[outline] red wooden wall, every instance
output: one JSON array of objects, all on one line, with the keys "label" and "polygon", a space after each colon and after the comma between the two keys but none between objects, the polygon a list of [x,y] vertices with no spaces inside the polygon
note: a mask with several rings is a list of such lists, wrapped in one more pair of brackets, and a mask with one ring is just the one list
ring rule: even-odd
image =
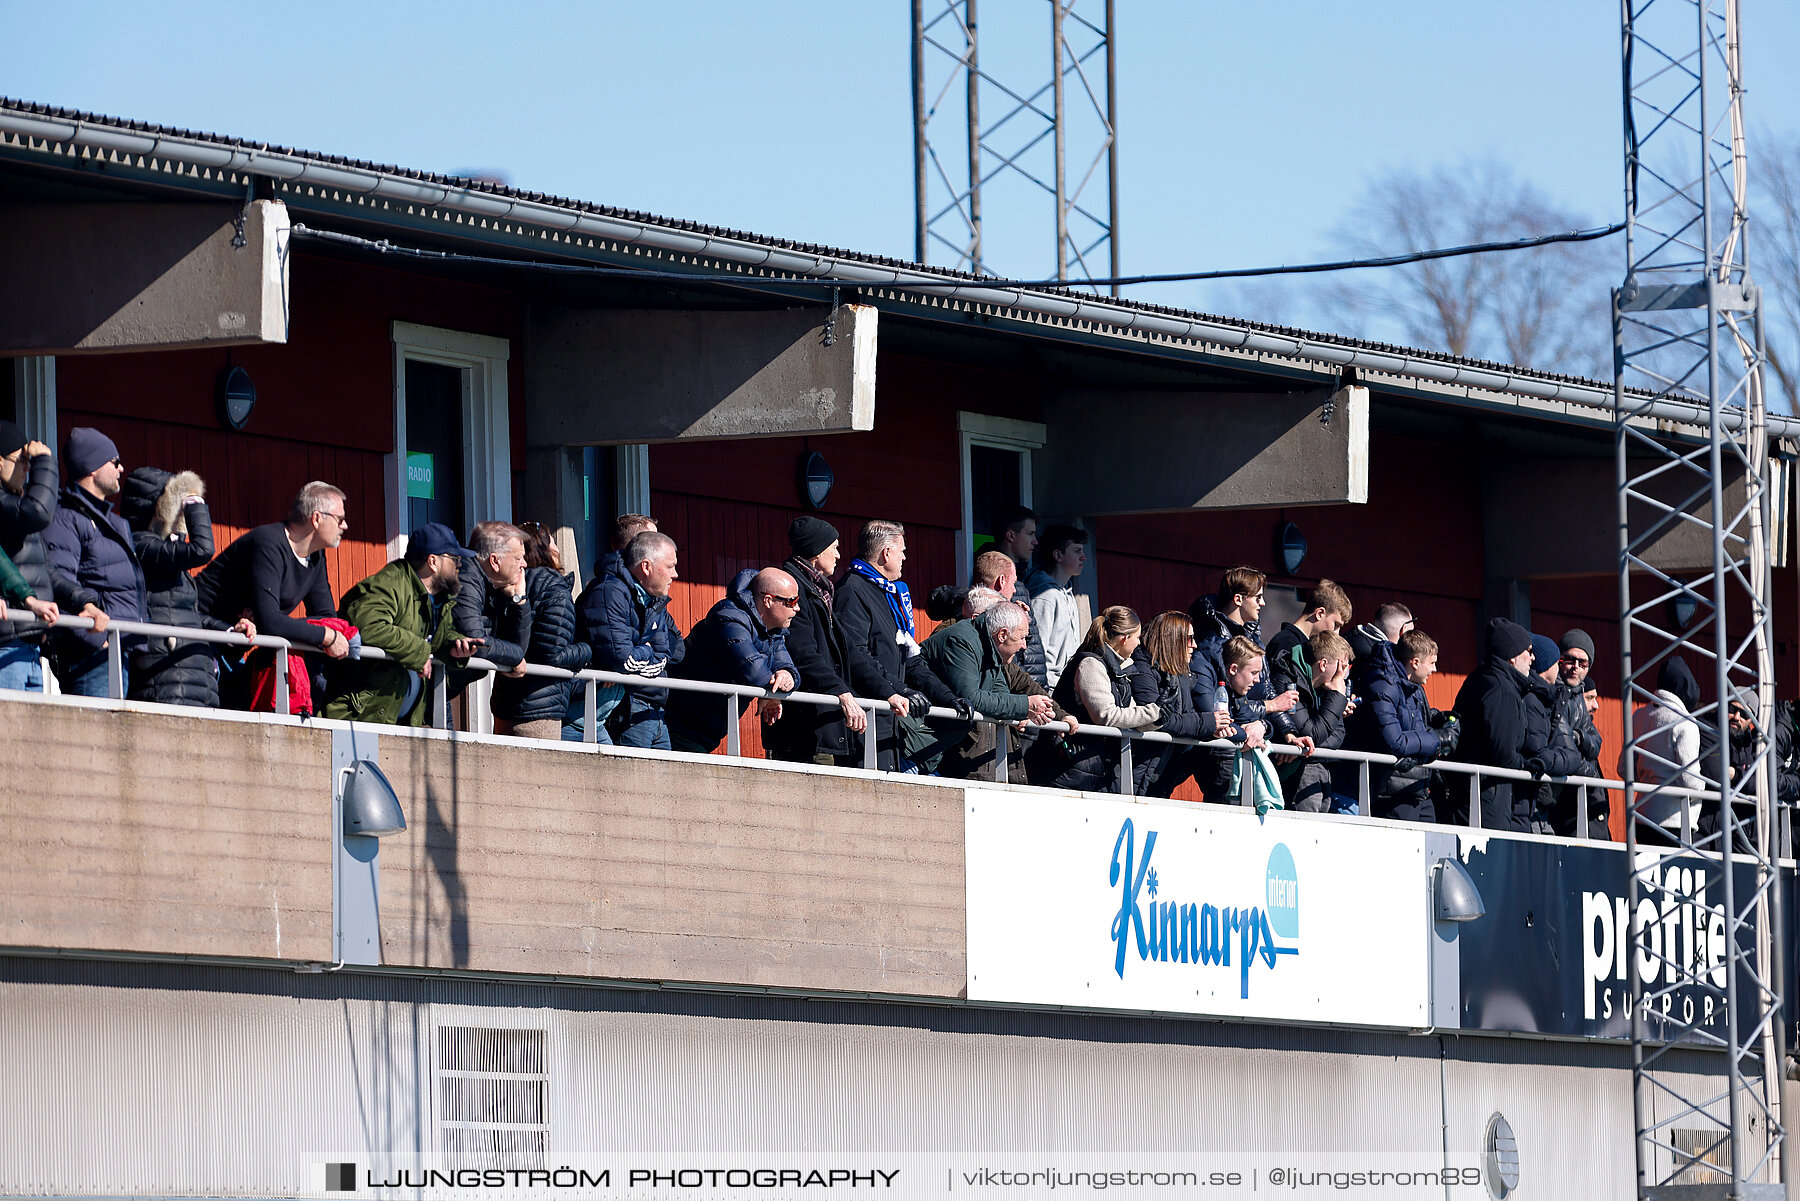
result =
[{"label": "red wooden wall", "polygon": [[[392,321],[400,320],[507,338],[514,344],[509,373],[515,473],[523,467],[522,301],[513,293],[299,253],[292,274],[290,341],[280,346],[57,358],[58,426],[62,434],[79,424],[97,427],[115,440],[128,470],[143,464],[196,471],[205,479],[219,547],[252,526],[282,519],[298,487],[315,478],[344,488],[350,529],[342,545],[327,556],[337,594],[387,563],[383,457],[394,449]],[[245,432],[230,432],[216,418],[213,396],[217,373],[228,361],[247,368],[258,390],[257,406]]]}]

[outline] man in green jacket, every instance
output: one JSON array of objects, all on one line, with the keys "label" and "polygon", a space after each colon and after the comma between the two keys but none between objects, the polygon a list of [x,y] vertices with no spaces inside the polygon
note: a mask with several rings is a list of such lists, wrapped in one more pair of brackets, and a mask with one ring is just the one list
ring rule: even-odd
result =
[{"label": "man in green jacket", "polygon": [[[1030,612],[1025,606],[1004,600],[974,617],[941,627],[920,648],[926,663],[960,699],[987,718],[1042,724],[1053,719],[1054,708],[1047,694],[1023,695],[1013,692],[1006,669],[1025,646],[1029,635]],[[940,734],[941,774],[962,778],[993,779],[996,742],[993,726],[932,719],[927,723]]]},{"label": "man in green jacket", "polygon": [[458,587],[460,558],[474,558],[446,525],[433,522],[411,533],[406,554],[348,590],[340,610],[345,620],[357,627],[363,647],[377,647],[389,656],[388,660],[354,659],[332,665],[329,696],[321,712],[322,717],[378,723],[423,726],[427,708],[422,699],[431,676],[433,655],[465,660],[478,650],[479,641],[463,637],[454,629],[452,603]]}]

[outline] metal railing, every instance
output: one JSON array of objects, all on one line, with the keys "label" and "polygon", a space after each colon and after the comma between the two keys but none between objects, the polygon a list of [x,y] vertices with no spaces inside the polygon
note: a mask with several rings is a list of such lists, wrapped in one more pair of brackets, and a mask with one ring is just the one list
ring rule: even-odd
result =
[{"label": "metal railing", "polygon": [[[577,671],[526,663],[522,671],[525,676],[584,683],[584,742],[595,743],[598,735],[597,702],[600,688],[607,684],[717,695],[725,710],[726,754],[742,756],[739,701],[757,698],[840,709],[839,697],[800,690],[781,693],[753,686],[663,677],[654,678],[592,669]],[[276,713],[289,716],[289,656],[300,653],[320,655],[324,652],[271,635],[247,636],[229,631],[114,620],[107,627],[109,697],[124,700],[124,638],[137,635],[273,650]],[[1642,787],[1602,777],[1534,775],[1525,771],[1450,760],[1433,760],[1430,770],[1468,777],[1468,827],[1482,829],[1480,795],[1484,780],[1577,787],[1578,836],[1590,837],[1589,791],[1625,792]],[[1223,739],[1207,741],[1176,736],[1160,731],[1140,731],[1083,723],[1069,733],[1120,739],[1119,790],[1122,796],[1134,794],[1134,745],[1200,747],[1240,755],[1248,753],[1239,744]],[[978,712],[966,719],[955,710],[934,705],[921,716],[995,725],[994,782],[1007,783],[1012,731],[1027,727],[1046,734],[1070,730],[1065,720],[1040,724],[988,717]],[[1310,752],[1313,759],[1357,764],[1359,814],[1370,814],[1373,766],[1395,766],[1398,757],[1381,753],[1321,748]],[[425,686],[433,727],[449,729],[446,671],[438,669]],[[1661,785],[1658,794],[1701,802],[1721,800],[1720,791]],[[439,659],[443,665],[505,676],[510,669],[478,657],[459,663]],[[887,700],[853,697],[853,703],[863,709],[872,731],[877,715],[894,711]],[[1791,809],[1781,806],[1779,835],[1782,856],[1791,854]],[[864,769],[878,770],[878,739],[871,734],[862,738]],[[95,626],[91,619],[64,615],[54,623],[58,628],[87,631]],[[1266,749],[1275,756],[1298,757],[1307,752],[1289,744],[1269,744]],[[1685,840],[1692,842],[1692,806],[1684,802],[1680,815]],[[34,616],[9,608],[7,618],[22,626],[43,625]],[[364,645],[359,656],[380,662],[390,659],[384,651]]]}]

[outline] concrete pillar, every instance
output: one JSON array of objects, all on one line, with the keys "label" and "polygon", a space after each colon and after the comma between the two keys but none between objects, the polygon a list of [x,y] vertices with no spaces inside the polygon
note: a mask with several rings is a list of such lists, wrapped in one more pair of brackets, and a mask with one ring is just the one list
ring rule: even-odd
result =
[{"label": "concrete pillar", "polygon": [[772,311],[540,309],[532,314],[525,362],[529,440],[542,445],[609,445],[695,439],[867,431],[873,428],[877,311],[873,306],[844,305],[833,314],[818,306]]},{"label": "concrete pillar", "polygon": [[235,203],[0,204],[0,278],[10,282],[0,290],[0,353],[76,353],[286,342],[288,314],[287,211],[279,201],[256,201],[246,206]]}]

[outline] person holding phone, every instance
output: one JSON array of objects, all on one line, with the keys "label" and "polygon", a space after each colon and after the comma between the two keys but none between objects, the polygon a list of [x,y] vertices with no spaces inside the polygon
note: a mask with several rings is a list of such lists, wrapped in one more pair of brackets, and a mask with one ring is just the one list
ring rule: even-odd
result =
[{"label": "person holding phone", "polygon": [[415,726],[426,724],[425,690],[435,671],[434,657],[465,661],[479,650],[483,640],[462,635],[454,626],[452,603],[460,589],[460,560],[472,556],[446,525],[433,522],[411,533],[405,555],[351,588],[344,597],[344,618],[358,629],[362,647],[381,649],[389,658],[381,661],[358,658],[335,664],[328,674],[328,694],[320,716],[337,719]]}]

